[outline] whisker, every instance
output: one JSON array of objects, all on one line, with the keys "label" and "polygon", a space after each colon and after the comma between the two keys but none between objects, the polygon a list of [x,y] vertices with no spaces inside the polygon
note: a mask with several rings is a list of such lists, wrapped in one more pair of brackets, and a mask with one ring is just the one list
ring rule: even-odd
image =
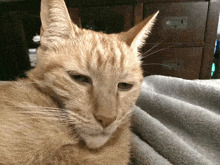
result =
[{"label": "whisker", "polygon": [[163,42],[163,39],[161,42],[157,43],[151,48],[142,54],[146,54],[152,50],[157,46]]},{"label": "whisker", "polygon": [[22,84],[37,84],[35,82],[31,82],[23,83],[22,81]]},{"label": "whisker", "polygon": [[39,106],[30,106],[32,105],[24,106],[22,105],[21,107],[19,104],[19,107],[27,108],[25,107],[32,108],[40,108],[44,109],[55,110],[53,111],[58,110],[65,110],[67,109],[63,109],[55,107],[51,107]]},{"label": "whisker", "polygon": [[121,119],[121,121],[128,117],[129,116],[133,113],[133,107],[132,110],[128,111]]},{"label": "whisker", "polygon": [[[48,116],[51,117],[60,117],[58,118],[63,117],[64,117],[67,115],[59,111],[56,110],[58,109],[52,109],[48,107],[47,108],[45,107],[42,108],[41,106],[22,106],[25,107],[30,107],[41,108],[41,110],[37,111],[32,111],[34,110],[29,111],[25,110],[21,111],[22,113],[31,115],[35,115],[34,117],[36,117],[36,115],[40,115],[42,115],[40,116],[45,118],[45,116],[48,117]],[[20,107],[22,107],[21,105]],[[48,109],[50,110],[47,110]],[[38,117],[39,119],[39,116]]]},{"label": "whisker", "polygon": [[143,64],[142,66],[151,65],[158,65],[168,67],[168,68],[177,70],[179,70],[174,67],[168,65],[157,63],[145,63],[147,64]]},{"label": "whisker", "polygon": [[129,116],[132,115],[133,111],[133,109],[124,114],[121,118],[117,120],[117,124],[118,126],[126,122],[126,118],[127,120]]},{"label": "whisker", "polygon": [[143,72],[145,73],[149,73],[147,74],[153,75],[153,73],[146,71]]},{"label": "whisker", "polygon": [[[36,82],[24,82],[26,83],[22,82],[19,82],[19,84],[34,84]],[[6,81],[2,82],[5,84],[13,82],[11,83],[16,82],[18,81],[14,81],[8,80],[10,81]]]},{"label": "whisker", "polygon": [[84,117],[80,116],[80,115],[75,113],[75,112],[72,111],[68,111],[68,114],[72,115],[70,116],[73,117],[77,118],[77,119],[82,121],[86,123],[90,123],[90,120],[89,120]]},{"label": "whisker", "polygon": [[34,116],[29,117],[32,119],[42,119],[53,120],[58,121],[59,119],[55,117],[51,118],[53,117],[46,117],[42,116],[38,117]]},{"label": "whisker", "polygon": [[[142,59],[143,59],[150,56],[151,55],[156,53],[170,48],[175,46],[176,45],[171,45],[171,46],[161,49],[158,50],[149,54],[145,55],[145,54],[146,53],[142,54]],[[146,56],[143,56],[144,55]]]},{"label": "whisker", "polygon": [[[22,107],[27,107],[42,108],[41,111],[23,111],[25,113],[33,114],[46,115],[48,116],[50,112],[54,115],[55,115],[54,112],[57,112],[57,117],[61,117],[63,116],[67,117],[68,116],[67,113],[67,111],[69,115],[72,115],[70,116],[75,118],[73,119],[81,120],[81,121],[89,123],[89,120],[85,120],[85,117],[83,117],[79,114],[76,114],[76,113],[72,111],[67,109],[63,109],[54,107],[50,107],[38,106],[19,106]],[[42,111],[44,109],[50,109],[47,111]],[[63,110],[60,114],[59,111],[56,110]],[[49,113],[44,113],[44,112],[48,112]],[[65,114],[62,113],[64,112]]]}]

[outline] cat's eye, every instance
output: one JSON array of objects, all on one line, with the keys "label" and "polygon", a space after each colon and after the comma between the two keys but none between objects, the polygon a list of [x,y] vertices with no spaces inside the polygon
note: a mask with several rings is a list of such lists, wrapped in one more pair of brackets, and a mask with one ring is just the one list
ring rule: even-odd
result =
[{"label": "cat's eye", "polygon": [[72,74],[69,72],[68,71],[69,76],[74,80],[79,83],[83,83],[81,84],[87,83],[91,83],[91,79],[87,76],[84,75]]},{"label": "cat's eye", "polygon": [[132,84],[121,82],[123,83],[119,83],[118,85],[118,89],[124,91],[130,90],[133,86]]}]

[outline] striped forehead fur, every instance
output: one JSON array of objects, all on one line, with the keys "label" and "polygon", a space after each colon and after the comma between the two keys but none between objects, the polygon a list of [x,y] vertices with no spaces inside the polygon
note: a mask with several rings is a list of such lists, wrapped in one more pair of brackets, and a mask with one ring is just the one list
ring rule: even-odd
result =
[{"label": "striped forehead fur", "polygon": [[[110,69],[118,69],[125,70],[127,66],[128,68],[135,67],[140,67],[140,59],[139,59],[137,54],[132,52],[126,44],[118,39],[116,36],[112,35],[105,35],[107,34],[93,32],[93,33],[89,32],[84,34],[83,35],[80,40],[81,41],[76,42],[76,46],[82,54],[80,56],[76,55],[77,57],[75,58],[80,58],[81,66],[80,68],[85,68],[85,66],[88,70],[93,69],[98,69],[102,71],[106,71]],[[137,64],[135,65],[131,66],[133,65],[131,64]],[[84,46],[87,45],[86,47]]]},{"label": "striped forehead fur", "polygon": [[50,54],[46,56],[47,52],[42,52],[43,60],[40,60],[40,56],[38,57],[40,61],[45,61],[44,58],[51,58],[50,65],[55,65],[53,63],[58,63],[61,67],[62,63],[72,63],[67,66],[72,66],[72,69],[80,70],[83,73],[88,73],[93,71],[95,72],[99,71],[103,73],[104,72],[110,72],[116,70],[119,72],[121,69],[121,72],[125,71],[128,69],[133,69],[140,68],[141,62],[139,58],[137,53],[133,52],[129,48],[124,42],[120,41],[117,37],[113,35],[109,35],[101,33],[93,32],[89,32],[85,31],[87,32],[81,34],[81,36],[74,40],[70,40],[63,45],[63,44],[53,48],[53,50],[50,50]]}]

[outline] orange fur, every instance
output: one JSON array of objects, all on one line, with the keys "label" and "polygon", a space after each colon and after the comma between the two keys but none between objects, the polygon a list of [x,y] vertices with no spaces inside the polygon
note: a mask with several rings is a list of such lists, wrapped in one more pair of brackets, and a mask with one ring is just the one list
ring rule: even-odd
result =
[{"label": "orange fur", "polygon": [[[144,22],[137,25],[129,31],[118,34],[106,34],[78,28],[75,24],[72,23],[63,0],[42,0],[41,9],[41,18],[42,22],[41,35],[41,45],[38,49],[37,58],[38,59],[36,68],[30,71],[27,79],[20,80],[6,84],[0,86],[0,103],[1,107],[0,112],[0,164],[11,165],[92,165],[125,165],[129,163],[130,144],[132,140],[132,134],[130,130],[130,117],[132,113],[132,109],[140,92],[141,86],[143,79],[140,59],[138,49],[148,35],[157,14],[147,18]],[[75,79],[74,75],[84,76],[79,79]],[[84,81],[85,75],[90,81]],[[126,85],[132,86],[126,89]]]}]

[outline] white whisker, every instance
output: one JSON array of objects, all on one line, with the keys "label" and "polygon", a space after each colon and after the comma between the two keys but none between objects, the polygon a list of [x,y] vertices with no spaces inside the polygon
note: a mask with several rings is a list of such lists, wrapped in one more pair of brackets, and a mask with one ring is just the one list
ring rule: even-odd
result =
[{"label": "white whisker", "polygon": [[68,115],[69,117],[73,117],[73,119],[69,119],[72,121],[74,119],[80,120],[86,123],[90,123],[90,120],[88,120],[84,117],[80,116],[82,115],[76,114],[76,113],[72,111],[68,111]]},{"label": "white whisker", "polygon": [[131,114],[132,116],[133,110],[133,109],[129,111],[123,115],[119,117],[118,118],[116,121],[117,126],[118,126],[126,122],[127,119],[130,119],[128,118]]},{"label": "white whisker", "polygon": [[172,69],[179,70],[174,67],[168,65],[157,63],[145,63],[147,64],[143,64],[142,66],[151,65],[158,65],[167,67]]},{"label": "white whisker", "polygon": [[147,74],[153,75],[153,73],[152,72],[144,71],[144,73],[149,73]]},{"label": "white whisker", "polygon": [[161,42],[157,43],[150,49],[143,53],[143,55],[146,54],[152,50],[157,46],[163,42],[163,39]]},{"label": "white whisker", "polygon": [[[158,50],[149,54],[145,55],[147,53],[142,54],[142,59],[143,59],[150,56],[151,55],[156,53],[170,48],[175,46],[176,45],[171,45],[171,46],[161,49]],[[143,56],[144,55],[146,56]]]},{"label": "white whisker", "polygon": [[[58,108],[54,107],[35,106],[19,106],[21,107],[25,107],[32,108],[30,107],[37,108],[41,108],[41,110],[37,111],[23,111],[23,113],[25,113],[33,115],[45,115],[40,117],[44,118],[49,116],[54,117],[67,117],[72,119],[69,119],[69,121],[75,123],[81,121],[85,123],[91,123],[88,121],[91,121],[86,119],[86,118],[79,114],[77,114],[71,110]],[[31,118],[38,118],[35,116],[33,117]],[[61,110],[63,111],[58,111]]]}]

